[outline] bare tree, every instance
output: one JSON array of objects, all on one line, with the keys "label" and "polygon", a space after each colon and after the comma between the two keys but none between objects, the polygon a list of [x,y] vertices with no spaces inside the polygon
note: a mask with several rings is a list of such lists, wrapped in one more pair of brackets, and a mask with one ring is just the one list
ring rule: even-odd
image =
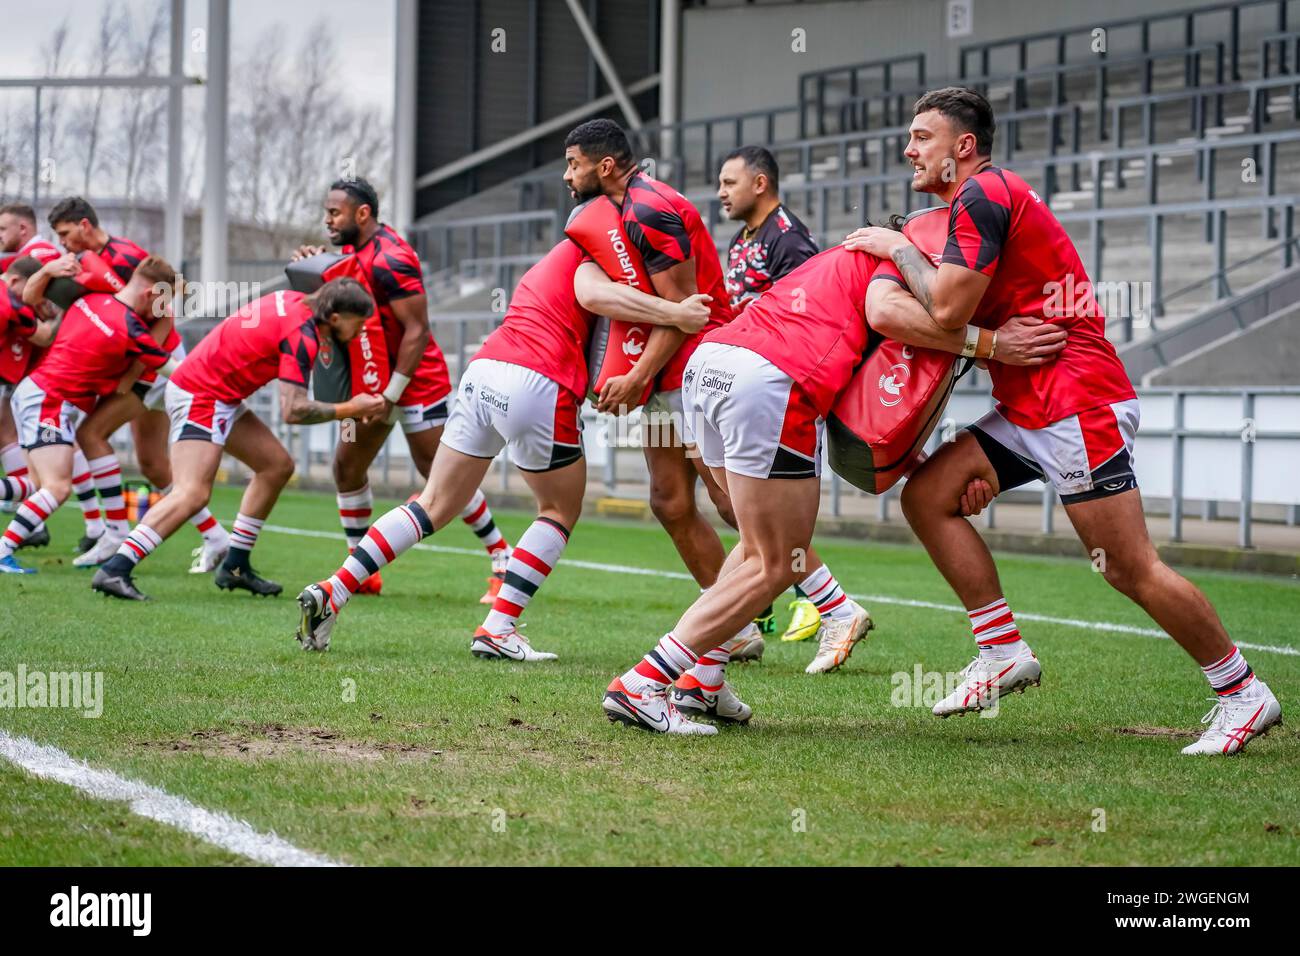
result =
[{"label": "bare tree", "polygon": [[[118,48],[123,43],[129,24],[113,0],[109,0],[101,12],[96,47],[96,76],[106,76],[112,74]],[[83,193],[90,193],[97,155],[106,89],[101,87],[95,89],[84,125],[83,136],[84,151],[83,168]]]}]

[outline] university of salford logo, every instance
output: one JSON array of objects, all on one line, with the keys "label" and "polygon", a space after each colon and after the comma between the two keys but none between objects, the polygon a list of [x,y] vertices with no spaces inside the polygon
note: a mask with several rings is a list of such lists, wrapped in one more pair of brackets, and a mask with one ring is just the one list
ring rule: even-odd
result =
[{"label": "university of salford logo", "polygon": [[642,353],[646,344],[639,329],[631,329],[628,333],[626,338],[621,347],[625,355],[639,357]]},{"label": "university of salford logo", "polygon": [[910,367],[902,362],[892,366],[888,372],[880,377],[878,385],[883,394],[878,397],[884,407],[892,407],[900,403],[902,399],[902,390],[907,384],[910,378]]}]

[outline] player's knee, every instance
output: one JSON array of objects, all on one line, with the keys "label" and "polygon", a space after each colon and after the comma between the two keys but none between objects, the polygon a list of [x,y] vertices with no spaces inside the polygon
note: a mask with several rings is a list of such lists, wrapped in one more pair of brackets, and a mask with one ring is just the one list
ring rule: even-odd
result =
[{"label": "player's knee", "polygon": [[166,457],[149,454],[139,454],[137,463],[142,474],[148,482],[156,488],[165,488],[172,483],[172,477],[170,471],[169,462]]},{"label": "player's knee", "polygon": [[53,496],[58,505],[62,505],[69,497],[71,492],[71,483],[69,478],[59,477],[57,478],[47,479],[42,482],[41,488]]},{"label": "player's knee", "polygon": [[683,489],[675,489],[652,486],[650,493],[650,507],[657,520],[666,527],[676,525],[693,519],[696,512],[695,498]]},{"label": "player's knee", "polygon": [[282,487],[289,482],[295,471],[295,462],[287,453],[276,458],[260,473],[278,487]]},{"label": "player's knee", "polygon": [[1100,554],[1093,552],[1094,567],[1100,566],[1101,573],[1109,585],[1132,600],[1140,600],[1156,577],[1161,563],[1154,554],[1133,556],[1110,554],[1103,551]]},{"label": "player's knee", "polygon": [[900,494],[900,503],[905,519],[911,524],[915,524],[917,520],[923,517],[927,509],[934,509],[931,494],[930,483],[924,475],[918,473],[915,477],[909,478],[904,484]]}]

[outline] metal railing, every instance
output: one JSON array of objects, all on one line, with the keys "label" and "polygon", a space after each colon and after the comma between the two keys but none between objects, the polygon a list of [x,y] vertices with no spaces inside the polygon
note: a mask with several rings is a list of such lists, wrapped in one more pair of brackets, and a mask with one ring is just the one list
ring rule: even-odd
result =
[{"label": "metal railing", "polygon": [[1084,39],[1090,57],[1099,55],[1093,50],[1094,39],[1100,35],[1105,38],[1106,50],[1116,46],[1115,32],[1135,30],[1141,52],[1150,50],[1152,28],[1167,23],[1176,25],[1181,21],[1185,45],[1191,46],[1196,42],[1197,28],[1208,18],[1227,19],[1214,25],[1210,36],[1223,37],[1223,26],[1227,26],[1227,52],[1232,79],[1240,79],[1241,14],[1246,8],[1276,8],[1277,31],[1287,30],[1288,0],[1235,0],[1237,1],[1116,19],[1099,23],[1088,23],[1068,28],[1060,28],[1007,38],[964,45],[959,53],[959,75],[964,79],[968,74],[968,63],[972,57],[978,57],[980,73],[988,75],[994,51],[1014,50],[1019,68],[1028,66],[1032,45],[1052,44],[1056,64],[1064,64],[1068,60],[1070,39]]},{"label": "metal railing", "polygon": [[[1266,35],[1260,39],[1258,55],[1260,78],[1269,78],[1273,72],[1273,65],[1275,61],[1278,74],[1287,74],[1300,67],[1300,31],[1288,31]],[[1288,68],[1288,52],[1291,65]],[[1276,50],[1276,61],[1272,56]]]},{"label": "metal railing", "polygon": [[[1151,404],[1165,396],[1173,397],[1173,420],[1170,428],[1138,427],[1138,454],[1141,458],[1144,439],[1171,440],[1169,495],[1144,495],[1147,514],[1159,513],[1150,507],[1152,500],[1167,498],[1171,541],[1181,543],[1188,498],[1185,494],[1188,440],[1230,442],[1240,447],[1237,465],[1239,472],[1238,496],[1234,499],[1199,496],[1206,517],[1216,517],[1219,503],[1234,500],[1237,506],[1237,547],[1254,548],[1256,446],[1260,443],[1292,442],[1295,460],[1300,461],[1300,429],[1255,428],[1257,401],[1262,397],[1295,398],[1300,408],[1300,387],[1217,388],[1207,387],[1165,387],[1138,389],[1138,400]],[[1188,423],[1185,412],[1188,397],[1211,396],[1240,401],[1240,424],[1234,428],[1210,426],[1200,427]],[[1050,483],[1043,483],[1038,493],[1041,504],[1039,529],[1044,535],[1055,532],[1055,509],[1060,500]],[[848,489],[838,475],[826,468],[830,475],[830,512],[833,517],[843,517],[842,497]],[[876,498],[876,516],[878,521],[891,521],[890,502],[900,494],[905,481]],[[983,512],[982,523],[985,528],[996,528],[996,501]],[[1293,502],[1280,502],[1286,509],[1286,523],[1296,525],[1300,506]],[[937,431],[926,447],[931,455],[943,442]],[[1017,493],[1020,498],[1034,493],[1030,491]],[[946,423],[956,425],[950,417]]]},{"label": "metal railing", "polygon": [[[896,71],[901,68],[909,72],[913,79],[912,88],[924,86],[926,79],[924,53],[914,53],[878,59],[802,73],[798,79],[799,138],[806,138],[809,134],[808,111],[812,109],[819,135],[826,134],[827,92],[829,87],[845,86],[849,99],[858,98],[860,86],[877,86],[883,96],[893,90]],[[901,106],[904,93],[893,94]]]}]

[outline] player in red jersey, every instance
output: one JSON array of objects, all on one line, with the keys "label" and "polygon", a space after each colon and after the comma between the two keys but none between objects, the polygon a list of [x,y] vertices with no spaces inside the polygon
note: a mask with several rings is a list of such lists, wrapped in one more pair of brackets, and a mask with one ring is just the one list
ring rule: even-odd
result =
[{"label": "player in red jersey", "polygon": [[341,419],[360,419],[383,412],[382,398],[367,393],[340,404],[317,402],[308,398],[307,387],[322,336],[343,344],[355,337],[375,306],[361,283],[347,278],[331,281],[311,295],[283,290],[260,297],[224,320],[179,364],[166,387],[166,406],[170,420],[171,460],[177,486],[146,514],[116,552],[96,573],[91,588],[114,597],[145,600],[131,579],[134,567],[180,527],[191,514],[207,505],[224,451],[253,471],[234,524],[230,547],[213,580],[217,587],[229,590],[240,588],[262,596],[280,594],[281,586],[260,576],[250,567],[250,554],[264,523],[294,469],[293,459],[261,420],[243,402],[272,380],[279,379],[281,415],[289,424],[310,424]]},{"label": "player in red jersey", "polygon": [[14,562],[13,551],[68,498],[72,485],[74,432],[81,415],[93,411],[97,402],[133,378],[132,363],[167,374],[176,363],[156,339],[171,331],[171,319],[163,313],[174,292],[175,273],[168,263],[158,257],[145,258],[123,290],[113,296],[96,292],[78,299],[63,316],[57,336],[43,359],[16,388],[11,402],[21,442],[41,486],[22,503],[0,541],[0,572],[32,573]]},{"label": "player in red jersey", "polygon": [[[744,223],[730,241],[725,266],[725,281],[730,303],[737,316],[775,283],[819,251],[807,227],[781,202],[779,190],[779,167],[772,153],[762,146],[742,146],[725,157],[719,171],[717,197],[728,218]],[[844,612],[844,602],[838,602],[838,587],[823,579],[830,572],[817,569],[811,577],[795,585],[796,599],[790,604],[791,620],[781,639],[794,642],[815,636],[824,637],[822,622]],[[756,622],[764,633],[774,632],[774,610],[770,607],[761,612]]]},{"label": "player in red jersey", "polygon": [[950,88],[927,93],[916,102],[907,154],[916,169],[911,187],[949,202],[949,240],[937,266],[894,231],[864,229],[851,240],[852,247],[892,260],[913,295],[940,328],[952,330],[968,323],[999,330],[1010,316],[1033,316],[1064,326],[1069,337],[1057,361],[1033,368],[991,367],[996,408],[925,462],[906,484],[901,501],[910,524],[968,611],[979,654],[966,670],[963,685],[933,708],[939,717],[982,709],[1012,690],[1038,684],[1041,666],[1019,633],[986,544],[962,515],[961,496],[989,497],[1038,477],[1052,482],[1087,553],[1105,555],[1104,579],[1139,605],[1197,661],[1218,698],[1205,733],[1182,752],[1233,754],[1282,719],[1276,696],[1253,673],[1203,593],[1161,561],[1149,537],[1131,460],[1139,407],[1124,366],[1105,336],[1105,320],[1071,239],[1040,197],[1018,176],[990,162],[995,121],[987,100],[974,91]]},{"label": "player in red jersey", "polygon": [[463,372],[459,393],[423,490],[408,503],[380,517],[338,571],[326,581],[308,586],[298,597],[302,613],[297,636],[304,650],[327,650],[336,617],[351,596],[379,569],[460,514],[476,492],[493,459],[505,448],[536,498],[537,518],[514,546],[494,605],[471,641],[471,652],[482,659],[551,660],[557,655],[535,650],[517,629],[518,618],[558,561],[581,510],[587,467],[582,453],[580,407],[588,387],[586,351],[592,328],[592,312],[693,331],[703,327],[709,316],[708,296],[692,296],[680,303],[665,301],[612,281],[593,263],[584,263],[582,250],[565,238],[524,274],[510,300],[502,326],[493,332]]},{"label": "player in red jersey", "polygon": [[[566,136],[564,181],[578,203],[603,194],[620,209],[626,237],[639,252],[657,295],[675,302],[698,292],[710,295],[711,319],[703,332],[688,336],[673,328],[654,329],[631,373],[609,379],[597,401],[597,410],[618,415],[635,404],[653,383],[653,390],[642,411],[642,445],[650,476],[649,500],[652,512],[669,534],[686,567],[701,588],[713,586],[726,555],[718,535],[696,506],[695,482],[701,479],[722,519],[736,528],[734,510],[728,497],[683,438],[682,371],[705,332],[724,326],[733,317],[715,244],[694,206],[676,190],[651,178],[636,164],[626,133],[613,121],[598,118],[579,125]],[[760,659],[765,645],[757,624],[728,642],[728,653],[736,660]]]},{"label": "player in red jersey", "polygon": [[0,206],[0,273],[5,272],[19,257],[30,256],[42,264],[60,256],[59,250],[39,234],[35,213],[31,206],[19,202]]},{"label": "player in red jersey", "polygon": [[[373,187],[363,179],[340,179],[331,185],[325,201],[325,226],[332,243],[346,254],[356,254],[378,307],[388,353],[389,381],[377,383],[385,400],[385,415],[358,425],[354,441],[338,445],[333,465],[340,516],[350,551],[363,538],[369,526],[373,503],[367,472],[396,421],[400,421],[415,468],[426,479],[447,420],[450,381],[445,359],[429,328],[427,302],[418,255],[394,229],[379,220],[379,199]],[[492,563],[493,573],[481,603],[492,603],[501,585],[510,547],[495,522],[481,491],[472,496],[461,517],[483,544]],[[381,577],[371,575],[362,593],[380,594]],[[324,246],[301,246],[294,258],[323,253]]]},{"label": "player in red jersey", "polygon": [[[165,495],[173,483],[167,448],[168,420],[162,404],[166,380],[150,369],[143,371],[128,391],[107,396],[79,427],[75,457],[76,491],[87,520],[87,533],[73,566],[93,568],[112,556],[130,531],[123,498],[121,468],[109,440],[122,426],[129,423],[139,470],[153,486]],[[100,225],[95,208],[83,198],[72,196],[55,203],[48,220],[69,254],[47,264],[28,285],[25,295],[28,302],[40,301],[51,277],[75,275],[78,268],[74,255],[87,251],[98,253],[125,283],[148,253],[129,239],[109,235]],[[224,555],[230,540],[225,530],[205,506],[190,519],[202,536],[203,544],[195,553],[194,573],[211,571]],[[186,355],[180,334],[173,327],[162,344],[179,363]],[[96,509],[93,497],[86,497],[87,485],[97,491],[103,503],[103,530],[89,514]]]},{"label": "player in red jersey", "polygon": [[[741,540],[727,558],[716,585],[703,594],[641,662],[610,684],[603,706],[610,719],[665,733],[713,733],[714,728],[691,721],[677,710],[686,702],[677,691],[669,702],[666,689],[688,671],[702,682],[721,686],[716,703],[719,718],[726,707],[748,713],[722,678],[725,661],[715,660],[710,650],[733,628],[781,591],[823,565],[810,546],[820,498],[821,445],[824,421],[838,393],[848,384],[866,346],[869,287],[881,260],[837,246],[812,258],[779,281],[730,324],[709,334],[689,361],[683,381],[689,439],[698,445],[701,457],[735,502]],[[872,625],[868,612],[840,592],[848,615],[825,624],[829,636],[808,670],[813,673],[837,667]],[[1020,330],[1004,344],[1003,358],[1022,359],[1029,351]],[[985,335],[985,355],[992,351],[992,333]]]},{"label": "player in red jersey", "polygon": [[[40,261],[30,256],[22,256],[12,260],[0,277],[0,463],[6,474],[0,481],[0,500],[8,504],[21,501],[37,489],[20,446],[10,403],[14,388],[27,374],[32,364],[34,349],[46,347],[53,341],[56,325],[53,321],[44,320],[22,302],[21,296],[26,282],[40,269]],[[40,535],[48,544],[48,533],[42,526],[26,539],[29,546]]]}]

